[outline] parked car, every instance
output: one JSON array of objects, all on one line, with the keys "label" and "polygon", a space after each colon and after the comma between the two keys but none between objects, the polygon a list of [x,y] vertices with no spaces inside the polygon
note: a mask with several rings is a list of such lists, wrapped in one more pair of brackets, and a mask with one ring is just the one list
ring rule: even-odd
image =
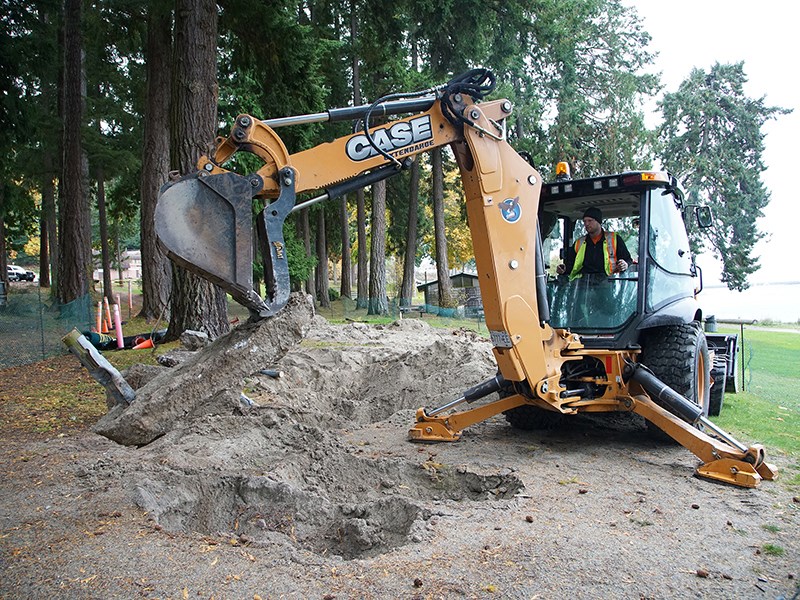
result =
[{"label": "parked car", "polygon": [[12,282],[15,281],[19,281],[20,274],[17,267],[13,267],[9,264],[7,267],[7,276],[8,280]]},{"label": "parked car", "polygon": [[7,265],[8,281],[34,281],[35,277],[35,273],[18,266],[14,265]]}]

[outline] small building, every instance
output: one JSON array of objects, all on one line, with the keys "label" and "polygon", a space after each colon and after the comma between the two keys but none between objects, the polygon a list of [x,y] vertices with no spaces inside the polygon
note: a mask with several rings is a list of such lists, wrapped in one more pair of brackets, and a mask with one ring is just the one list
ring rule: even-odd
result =
[{"label": "small building", "polygon": [[[450,276],[451,285],[453,289],[454,300],[459,311],[466,317],[483,316],[483,308],[478,275],[460,272]],[[417,290],[423,292],[425,305],[428,312],[437,312],[439,300],[438,280],[416,286]]]},{"label": "small building", "polygon": [[[122,270],[121,274],[114,266],[110,268],[111,277],[112,281],[141,279],[142,275],[142,266],[141,251],[127,249],[122,252],[120,258],[122,265]],[[102,264],[100,264],[100,252],[94,249],[93,254],[93,258],[96,267],[93,273],[93,280],[98,281],[103,281],[103,273]],[[112,265],[117,261],[112,257]]]}]

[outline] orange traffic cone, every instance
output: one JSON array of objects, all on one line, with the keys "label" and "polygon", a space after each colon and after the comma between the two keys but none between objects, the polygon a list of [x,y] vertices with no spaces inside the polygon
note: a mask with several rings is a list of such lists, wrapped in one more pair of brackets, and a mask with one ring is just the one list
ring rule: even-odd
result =
[{"label": "orange traffic cone", "polygon": [[144,349],[153,348],[154,344],[152,338],[150,338],[134,346],[133,347],[132,349]]},{"label": "orange traffic cone", "polygon": [[108,321],[104,318],[102,320],[102,327],[100,333],[106,334],[110,333]]}]

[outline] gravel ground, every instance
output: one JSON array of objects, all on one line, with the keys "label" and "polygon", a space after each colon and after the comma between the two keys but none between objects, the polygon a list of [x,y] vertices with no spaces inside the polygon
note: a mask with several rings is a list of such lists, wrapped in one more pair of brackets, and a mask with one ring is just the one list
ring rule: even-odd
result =
[{"label": "gravel ground", "polygon": [[[279,378],[256,374],[242,378],[238,387],[256,406],[231,410],[230,395],[176,420],[145,446],[124,446],[91,431],[74,431],[48,440],[0,434],[0,598],[526,598],[797,598],[800,508],[794,491],[779,479],[750,491],[692,478],[697,461],[685,448],[652,440],[635,414],[573,418],[560,430],[520,433],[498,417],[469,428],[459,443],[415,445],[405,438],[416,407],[439,405],[494,372],[489,343],[466,331],[441,332],[415,319],[384,327],[356,324],[333,328],[316,316],[303,340],[270,366],[283,372]],[[789,466],[787,458],[771,455],[778,468]]]}]

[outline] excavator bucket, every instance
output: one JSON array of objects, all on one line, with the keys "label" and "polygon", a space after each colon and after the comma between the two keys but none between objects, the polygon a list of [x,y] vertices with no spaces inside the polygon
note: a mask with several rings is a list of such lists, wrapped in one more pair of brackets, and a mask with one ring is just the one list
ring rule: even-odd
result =
[{"label": "excavator bucket", "polygon": [[289,273],[283,233],[284,220],[294,206],[293,171],[282,176],[282,189],[280,197],[269,205],[257,216],[259,244],[264,261],[267,297],[263,300],[253,288],[253,197],[262,189],[262,181],[257,175],[243,176],[231,172],[214,175],[198,172],[186,176],[173,183],[166,184],[161,190],[155,213],[155,228],[160,243],[169,257],[178,265],[211,281],[229,293],[235,300],[249,309],[253,320],[273,316],[285,305],[289,295]]}]

